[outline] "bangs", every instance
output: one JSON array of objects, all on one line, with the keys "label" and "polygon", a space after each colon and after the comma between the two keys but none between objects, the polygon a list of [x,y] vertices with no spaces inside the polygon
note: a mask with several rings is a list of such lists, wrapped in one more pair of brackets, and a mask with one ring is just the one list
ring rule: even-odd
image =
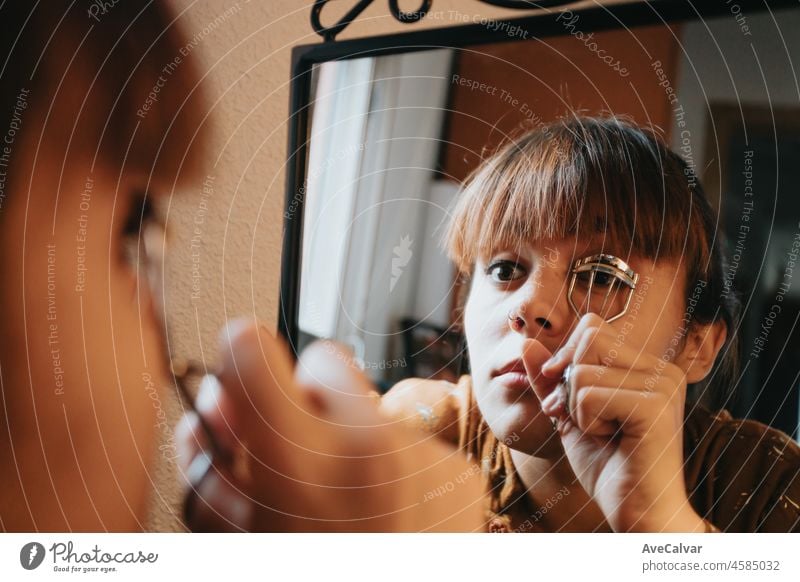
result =
[{"label": "bangs", "polygon": [[[455,207],[444,241],[448,254],[463,274],[470,274],[476,261],[502,250],[513,250],[542,241],[566,239],[596,240],[606,252],[625,258],[631,255],[654,259],[673,259],[684,254],[690,242],[699,243],[706,238],[700,214],[692,212],[691,175],[681,158],[669,150],[655,135],[619,118],[571,118],[540,128],[506,144],[470,176]],[[708,249],[697,248],[700,260],[708,256]]]}]

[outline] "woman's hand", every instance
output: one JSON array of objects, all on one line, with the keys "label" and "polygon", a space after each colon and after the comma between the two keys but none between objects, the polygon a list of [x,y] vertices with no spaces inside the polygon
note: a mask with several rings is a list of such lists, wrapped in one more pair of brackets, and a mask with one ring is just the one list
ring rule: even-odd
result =
[{"label": "woman's hand", "polygon": [[[596,315],[590,314],[583,317],[565,345],[553,356],[538,340],[526,339],[524,351],[526,370],[545,414],[554,418],[567,457],[582,486],[598,505],[615,531],[704,531],[705,523],[693,510],[686,495],[683,471],[683,429],[686,386],[683,371],[673,364],[617,340],[619,331]],[[569,396],[561,380],[568,365],[571,365]]]},{"label": "woman's hand", "polygon": [[[428,501],[426,494],[464,471],[467,465],[457,450],[387,422],[379,412],[378,399],[370,382],[352,362],[352,356],[331,342],[315,342],[302,354],[295,369],[285,344],[253,323],[240,321],[229,324],[220,339],[221,370],[216,381],[212,376],[205,379],[196,405],[218,440],[235,461],[216,464],[197,491],[186,491],[194,496],[191,529],[203,531],[470,531],[482,528],[483,491],[478,479],[464,483],[450,495]],[[182,468],[185,473],[206,443],[195,414],[187,413],[180,422],[178,433]]]}]

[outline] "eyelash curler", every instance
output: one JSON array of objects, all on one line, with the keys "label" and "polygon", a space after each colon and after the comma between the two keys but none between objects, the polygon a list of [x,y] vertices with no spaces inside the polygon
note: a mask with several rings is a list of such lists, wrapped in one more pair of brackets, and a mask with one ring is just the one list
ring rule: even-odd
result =
[{"label": "eyelash curler", "polygon": [[598,313],[608,324],[622,317],[628,310],[639,277],[626,262],[615,256],[607,254],[597,254],[577,260],[573,264],[567,295],[568,303],[579,318],[588,313]]},{"label": "eyelash curler", "polygon": [[[607,254],[597,254],[577,260],[573,263],[567,295],[568,303],[579,318],[588,313],[595,313],[601,316],[606,322],[610,323],[620,318],[628,311],[639,276],[626,262],[615,256]],[[561,382],[565,390],[565,414],[570,415],[569,405],[572,389],[571,382],[572,364],[569,364],[564,371]]]}]

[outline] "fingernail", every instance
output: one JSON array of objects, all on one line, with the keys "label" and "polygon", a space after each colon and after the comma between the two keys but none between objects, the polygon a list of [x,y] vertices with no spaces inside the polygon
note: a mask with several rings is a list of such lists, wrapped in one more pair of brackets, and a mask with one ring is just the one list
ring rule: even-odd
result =
[{"label": "fingernail", "polygon": [[202,414],[210,413],[218,408],[219,396],[221,392],[221,385],[216,376],[208,374],[204,376],[201,381],[197,398],[195,404],[198,411]]},{"label": "fingernail", "polygon": [[235,318],[227,321],[221,332],[226,338],[233,338],[237,336],[245,330],[251,327],[256,322],[250,318]]},{"label": "fingernail", "polygon": [[560,377],[561,373],[560,369],[561,363],[557,360],[553,360],[547,365],[543,365],[541,369],[541,374],[546,378],[550,379],[554,379]]},{"label": "fingernail", "polygon": [[559,390],[555,389],[541,401],[541,408],[544,413],[549,415],[550,413],[554,412],[557,406],[559,401],[559,396],[558,391]]},{"label": "fingernail", "polygon": [[542,365],[542,369],[551,367],[555,365],[559,360],[562,352],[559,350],[554,354]]}]

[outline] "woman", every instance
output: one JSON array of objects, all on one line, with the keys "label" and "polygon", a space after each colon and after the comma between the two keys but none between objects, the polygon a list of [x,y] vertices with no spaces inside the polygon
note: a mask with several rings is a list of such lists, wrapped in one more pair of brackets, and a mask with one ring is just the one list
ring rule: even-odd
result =
[{"label": "woman", "polygon": [[[656,136],[620,119],[570,118],[534,131],[504,146],[473,173],[455,209],[447,238],[448,252],[467,281],[463,321],[472,372],[455,384],[412,379],[397,384],[382,400],[382,413],[456,443],[474,466],[433,489],[419,489],[424,502],[452,498],[460,483],[481,475],[490,494],[484,527],[491,531],[797,531],[800,527],[800,448],[784,434],[755,422],[733,420],[725,410],[735,376],[737,314],[734,298],[723,292],[723,265],[712,209],[689,167]],[[217,389],[214,404],[204,410],[219,422],[227,397]]]},{"label": "woman", "polygon": [[[19,0],[0,4],[2,97],[0,101],[0,272],[0,388],[3,406],[0,418],[0,526],[3,531],[133,531],[142,529],[154,483],[151,467],[158,441],[172,436],[161,402],[163,388],[171,384],[158,299],[165,290],[148,286],[163,269],[158,262],[166,240],[156,212],[158,200],[197,181],[206,144],[205,115],[192,53],[167,2],[121,2],[105,8],[67,1],[30,3]],[[250,323],[229,327],[222,337],[227,348],[220,374],[231,390],[244,386],[254,394],[281,368],[253,355],[260,352],[259,327]],[[352,425],[363,421],[336,382],[344,381],[348,390],[361,386],[345,359],[327,351],[306,356],[309,370],[321,366],[325,374],[340,376],[326,386],[309,376],[303,386],[314,391],[314,404],[335,412],[341,422]],[[438,482],[442,474],[460,471],[467,465],[439,443],[414,443],[397,427],[376,431],[372,446],[409,444],[403,471],[425,462],[419,472]],[[395,515],[370,513],[363,522],[387,529],[419,529],[441,523],[458,530],[479,522],[478,511],[426,515],[413,508]],[[407,500],[407,485],[397,480],[376,483],[362,498],[387,496],[399,505]],[[312,435],[323,435],[331,415],[317,412],[302,419]],[[310,405],[292,386],[293,397],[274,404],[289,410],[283,419]],[[258,415],[249,427],[275,457]],[[339,453],[353,454],[353,440],[340,439]],[[263,478],[262,498],[280,494]],[[477,484],[465,492],[479,500],[483,493]],[[320,480],[330,478],[322,464],[316,464]],[[297,527],[289,517],[282,522],[286,529]],[[368,468],[375,463],[367,457],[358,468]],[[350,476],[349,485],[368,484]],[[238,413],[241,419],[249,413],[245,405]],[[284,388],[295,381],[282,377]],[[255,379],[242,386],[242,376]]]},{"label": "woman", "polygon": [[[735,375],[737,317],[734,297],[723,293],[723,264],[712,211],[702,189],[685,163],[653,135],[619,119],[574,118],[553,124],[504,147],[476,172],[455,210],[447,240],[450,255],[471,284],[463,316],[472,372],[451,391],[462,419],[460,446],[478,458],[487,459],[493,501],[491,526],[497,530],[602,531],[790,531],[800,528],[800,449],[786,435],[751,421],[734,421],[720,409],[728,400]],[[616,256],[639,277],[635,289],[615,289],[602,314],[595,304],[583,315],[567,285],[576,260],[603,254]],[[401,410],[424,388],[408,380],[388,405]]]},{"label": "woman", "polygon": [[156,403],[167,380],[158,327],[147,285],[139,285],[138,235],[159,226],[151,209],[154,196],[188,185],[198,175],[204,110],[196,96],[197,74],[191,58],[172,71],[150,110],[138,116],[168,65],[185,45],[169,11],[160,1],[144,7],[122,2],[95,19],[88,16],[85,3],[13,1],[0,6],[2,49],[0,128],[6,140],[1,226],[0,355],[3,407],[0,417],[0,523],[5,531],[131,531],[142,528],[152,483],[149,470],[160,428]]}]

